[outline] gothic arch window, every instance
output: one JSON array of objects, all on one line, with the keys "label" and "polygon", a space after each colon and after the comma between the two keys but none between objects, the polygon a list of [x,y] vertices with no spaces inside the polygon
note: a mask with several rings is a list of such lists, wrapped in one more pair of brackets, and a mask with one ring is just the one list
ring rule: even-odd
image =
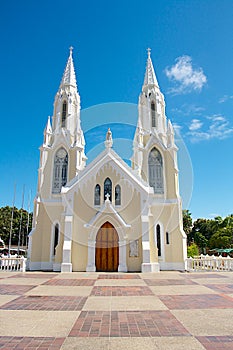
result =
[{"label": "gothic arch window", "polygon": [[121,205],[121,189],[120,185],[116,185],[115,190],[115,205]]},{"label": "gothic arch window", "polygon": [[156,227],[156,239],[158,252],[158,256],[161,256],[161,232],[159,223]]},{"label": "gothic arch window", "polygon": [[148,165],[149,185],[154,188],[154,193],[160,193],[160,194],[164,193],[163,182],[163,164],[162,157],[158,149],[154,147],[149,153],[148,164]]},{"label": "gothic arch window", "polygon": [[109,200],[112,201],[112,181],[108,178],[106,178],[104,182],[104,200],[106,200],[107,196],[106,198],[107,193],[109,196]]},{"label": "gothic arch window", "polygon": [[64,101],[62,107],[62,120],[61,125],[63,128],[66,127],[67,111],[67,103],[68,102]]},{"label": "gothic arch window", "polygon": [[94,200],[94,205],[100,205],[101,191],[100,185],[98,183],[95,187]]},{"label": "gothic arch window", "polygon": [[59,240],[59,224],[56,224],[54,228],[54,232],[53,247],[53,254],[55,257],[56,252],[56,248],[58,244]]},{"label": "gothic arch window", "polygon": [[65,149],[64,148],[60,148],[56,153],[55,155],[54,162],[53,181],[52,192],[55,193],[60,193],[61,189],[61,187],[66,185],[67,181],[68,169],[68,155]]},{"label": "gothic arch window", "polygon": [[156,127],[156,117],[155,108],[155,104],[153,100],[151,103],[151,123],[152,127]]}]

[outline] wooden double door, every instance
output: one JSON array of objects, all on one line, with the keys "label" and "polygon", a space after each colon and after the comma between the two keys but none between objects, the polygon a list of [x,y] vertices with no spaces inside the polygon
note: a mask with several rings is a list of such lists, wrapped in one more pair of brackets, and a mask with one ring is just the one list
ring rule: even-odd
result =
[{"label": "wooden double door", "polygon": [[119,238],[116,230],[112,224],[108,222],[105,222],[98,231],[96,239],[96,253],[95,255],[96,271],[117,272],[119,263]]}]

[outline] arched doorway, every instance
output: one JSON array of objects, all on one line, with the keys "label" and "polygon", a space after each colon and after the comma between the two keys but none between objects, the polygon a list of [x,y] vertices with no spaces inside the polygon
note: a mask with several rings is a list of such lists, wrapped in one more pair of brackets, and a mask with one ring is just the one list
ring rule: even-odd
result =
[{"label": "arched doorway", "polygon": [[117,272],[119,263],[119,238],[116,230],[112,224],[106,221],[101,227],[98,232],[96,238],[96,250],[95,259],[96,271]]}]

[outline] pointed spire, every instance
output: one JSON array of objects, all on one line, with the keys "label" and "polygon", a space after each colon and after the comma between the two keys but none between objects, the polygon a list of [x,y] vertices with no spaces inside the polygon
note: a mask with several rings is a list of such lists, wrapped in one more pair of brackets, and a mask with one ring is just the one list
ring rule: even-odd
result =
[{"label": "pointed spire", "polygon": [[153,66],[150,54],[151,53],[151,49],[149,48],[147,49],[148,55],[146,69],[146,71],[144,81],[144,86],[151,85],[155,85],[153,86],[159,87],[158,83]]},{"label": "pointed spire", "polygon": [[70,53],[62,79],[61,84],[62,85],[70,85],[76,88],[77,88],[76,78],[75,73],[73,59],[72,54],[73,48],[71,45],[70,49]]},{"label": "pointed spire", "polygon": [[46,126],[44,130],[44,141],[43,145],[46,146],[50,146],[51,144],[52,129],[50,120],[50,116],[48,116],[48,120]]},{"label": "pointed spire", "polygon": [[172,124],[170,120],[168,120],[168,126],[167,133],[171,135],[174,135],[174,130]]},{"label": "pointed spire", "polygon": [[48,116],[48,120],[46,125],[45,132],[48,134],[52,134],[52,129],[50,120],[50,116]]}]

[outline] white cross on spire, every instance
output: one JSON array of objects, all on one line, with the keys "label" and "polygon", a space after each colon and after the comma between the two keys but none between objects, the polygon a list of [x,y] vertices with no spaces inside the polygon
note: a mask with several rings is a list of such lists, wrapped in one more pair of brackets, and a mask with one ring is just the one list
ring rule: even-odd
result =
[{"label": "white cross on spire", "polygon": [[110,198],[110,194],[108,193],[104,196],[106,197],[106,201],[110,201],[109,198]]}]

